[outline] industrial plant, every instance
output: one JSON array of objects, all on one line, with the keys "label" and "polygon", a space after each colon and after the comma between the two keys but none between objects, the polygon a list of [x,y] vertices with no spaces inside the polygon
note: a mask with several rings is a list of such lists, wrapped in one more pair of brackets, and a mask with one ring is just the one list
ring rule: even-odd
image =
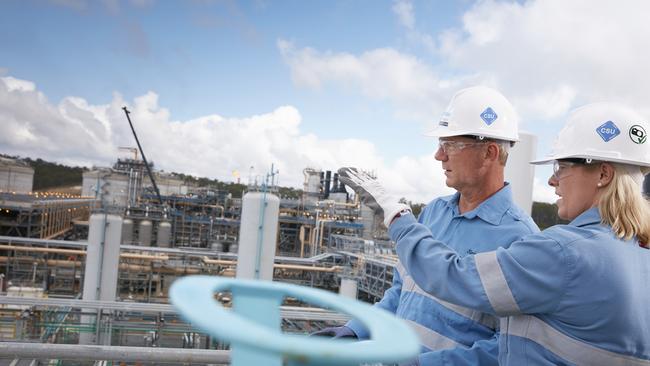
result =
[{"label": "industrial plant", "polygon": [[[176,175],[155,171],[142,154],[140,159],[137,152],[131,157],[118,159],[111,167],[95,168],[84,173],[80,194],[33,191],[34,170],[19,160],[0,158],[0,356],[0,365],[218,365],[230,363],[230,345],[203,332],[185,320],[169,302],[170,287],[177,279],[190,275],[202,275],[274,281],[322,289],[370,303],[380,300],[385,290],[390,287],[397,258],[380,218],[348,192],[336,173],[338,166],[328,170],[305,168],[302,195],[297,198],[281,197],[273,169],[259,181],[247,185],[239,198],[226,191],[185,181]],[[297,299],[285,298],[280,309],[282,333],[306,334],[345,322],[348,315],[312,306]],[[516,146],[506,169],[506,179],[512,183],[514,199],[524,209],[531,211],[533,170],[528,163],[536,147],[533,135],[521,134],[522,141]],[[227,308],[233,303],[232,292],[217,292],[214,299]],[[646,178],[645,187],[647,193],[650,179]]]},{"label": "industrial plant", "polygon": [[[248,185],[239,199],[222,190],[190,184],[173,175],[155,171],[136,154],[131,158],[119,158],[112,167],[96,168],[84,173],[80,195],[32,192],[34,170],[17,160],[3,159],[0,163],[0,309],[0,349],[12,358],[0,360],[8,365],[181,364],[228,364],[229,346],[221,340],[212,338],[186,323],[169,303],[168,295],[171,284],[180,277],[199,274],[271,280],[324,289],[371,303],[380,299],[391,283],[393,268],[397,261],[380,220],[346,191],[334,170],[304,169],[304,185],[300,199],[280,197],[272,169],[262,182]],[[304,334],[347,320],[344,315],[287,299],[281,308],[283,332]],[[223,292],[217,298],[226,307],[230,305],[231,295]]]}]

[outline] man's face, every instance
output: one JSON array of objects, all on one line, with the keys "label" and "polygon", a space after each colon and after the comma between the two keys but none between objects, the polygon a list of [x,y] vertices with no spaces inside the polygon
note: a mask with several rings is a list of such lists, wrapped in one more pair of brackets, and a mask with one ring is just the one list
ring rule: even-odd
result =
[{"label": "man's face", "polygon": [[439,147],[435,154],[435,159],[442,162],[442,166],[446,179],[446,185],[459,191],[469,187],[473,187],[482,184],[481,175],[481,169],[483,166],[483,157],[487,143],[469,137],[457,136],[452,137],[439,138]]}]

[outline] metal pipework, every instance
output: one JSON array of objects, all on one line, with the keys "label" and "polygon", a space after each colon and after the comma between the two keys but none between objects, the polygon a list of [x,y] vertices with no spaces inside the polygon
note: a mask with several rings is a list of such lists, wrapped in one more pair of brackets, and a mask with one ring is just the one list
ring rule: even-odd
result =
[{"label": "metal pipework", "polygon": [[[172,306],[167,304],[149,303],[132,302],[89,300],[64,299],[48,298],[31,298],[0,296],[0,304],[12,305],[43,306],[66,307],[93,309],[142,312],[147,313],[176,313],[176,311]],[[318,308],[309,307],[281,306],[281,314],[283,319],[329,321],[343,323],[350,319],[348,315]]]},{"label": "metal pipework", "polygon": [[[61,260],[36,258],[38,259],[24,257],[26,258],[11,258],[11,261],[18,261],[28,263],[36,263],[40,265],[45,264],[49,266],[72,267],[81,267],[83,262],[70,260]],[[199,269],[195,268],[177,267],[172,268],[160,268],[156,270],[157,273],[172,274],[199,274],[203,272]],[[120,263],[118,268],[121,270],[125,270],[137,272],[150,272],[153,267],[146,265]],[[7,263],[10,259],[5,256],[0,256],[0,263]]]},{"label": "metal pipework", "polygon": [[15,246],[9,245],[0,245],[0,250],[26,251],[27,252],[36,252],[55,253],[73,255],[86,255],[86,251],[84,250],[65,249],[53,248],[26,247]]},{"label": "metal pipework", "polygon": [[[54,248],[23,247],[8,245],[0,245],[0,250],[11,250],[16,251],[35,252],[54,253],[72,255],[76,255],[85,256],[87,251],[81,250],[66,249]],[[121,253],[120,258],[134,259],[155,260],[159,260],[164,261],[170,258],[166,255],[149,255],[133,253]]]},{"label": "metal pipework", "polygon": [[[279,269],[300,270],[322,272],[338,272],[342,271],[342,266],[321,267],[301,265],[283,264],[275,263],[273,268]],[[211,259],[203,256],[203,262],[207,264],[214,264],[226,266],[236,266],[237,261],[233,260]]]},{"label": "metal pipework", "polygon": [[28,359],[53,359],[76,360],[117,360],[131,362],[141,361],[165,363],[169,362],[186,363],[228,364],[230,360],[230,351],[220,350],[181,349],[167,348],[108,346],[53,344],[9,342],[0,342],[0,358]]}]

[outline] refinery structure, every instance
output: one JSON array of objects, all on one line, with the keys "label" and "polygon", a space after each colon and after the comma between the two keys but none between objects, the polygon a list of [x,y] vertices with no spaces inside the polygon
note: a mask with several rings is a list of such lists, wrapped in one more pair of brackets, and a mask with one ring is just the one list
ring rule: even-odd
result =
[{"label": "refinery structure", "polygon": [[[272,170],[261,184],[250,184],[240,199],[220,190],[188,184],[175,176],[153,171],[150,179],[145,161],[135,158],[121,158],[110,168],[96,168],[83,174],[81,195],[32,192],[34,170],[17,161],[2,159],[0,167],[0,330],[1,364],[13,365],[62,364],[70,365],[117,364],[228,364],[228,345],[201,332],[182,320],[168,302],[169,287],[177,278],[197,274],[266,279],[324,289],[369,302],[377,301],[391,284],[393,267],[397,261],[383,227],[372,211],[350,196],[336,174],[329,170],[304,168],[304,187],[300,199],[279,197]],[[344,321],[346,316],[288,300],[281,308],[283,332],[306,333]],[[218,299],[227,306],[231,299],[228,293]]]},{"label": "refinery structure", "polygon": [[[169,302],[169,290],[174,281],[189,274],[269,280],[323,289],[370,303],[381,299],[385,290],[390,287],[397,258],[380,219],[346,190],[335,172],[338,166],[327,170],[305,168],[302,195],[298,198],[280,197],[272,167],[262,182],[246,186],[240,199],[223,190],[191,184],[174,175],[153,171],[152,166],[135,154],[129,158],[120,158],[111,166],[84,172],[80,195],[33,192],[34,170],[20,161],[0,158],[0,365],[214,365],[229,364],[230,344],[210,336],[186,322]],[[347,321],[345,315],[286,298],[280,309],[282,332],[305,334]],[[536,148],[533,135],[521,134],[522,141],[514,147],[506,171],[506,180],[512,182],[514,199],[523,209],[531,210],[533,170],[528,163]],[[232,303],[232,294],[218,292],[214,298],[226,307]],[[643,190],[650,192],[650,178],[646,177]]]}]

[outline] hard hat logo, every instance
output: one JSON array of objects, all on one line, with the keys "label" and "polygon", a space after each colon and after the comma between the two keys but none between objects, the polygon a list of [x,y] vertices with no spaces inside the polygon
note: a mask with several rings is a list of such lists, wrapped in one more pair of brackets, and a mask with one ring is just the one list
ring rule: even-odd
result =
[{"label": "hard hat logo", "polygon": [[641,144],[645,143],[647,138],[647,134],[645,130],[642,126],[638,125],[634,125],[630,128],[629,132],[629,136],[632,141],[637,144]]},{"label": "hard hat logo", "polygon": [[596,131],[605,142],[608,142],[613,139],[620,134],[620,130],[612,121],[608,121],[603,124],[598,127],[597,127]]},{"label": "hard hat logo", "polygon": [[480,116],[481,118],[488,126],[492,124],[498,117],[498,116],[491,107],[489,107],[484,111],[482,112]]}]

